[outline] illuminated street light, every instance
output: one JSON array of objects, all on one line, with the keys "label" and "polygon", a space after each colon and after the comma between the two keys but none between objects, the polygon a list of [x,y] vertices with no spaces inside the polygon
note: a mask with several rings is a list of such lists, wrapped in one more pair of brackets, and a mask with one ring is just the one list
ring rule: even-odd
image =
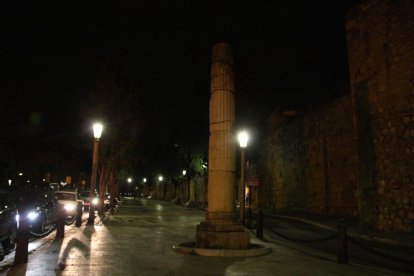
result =
[{"label": "illuminated street light", "polygon": [[20,171],[18,175],[21,176],[24,174],[21,172]]},{"label": "illuminated street light", "polygon": [[243,131],[238,134],[238,138],[241,150],[241,170],[240,191],[239,199],[240,205],[240,219],[243,225],[245,224],[245,173],[246,161],[245,152],[247,147],[248,139],[249,137],[247,131]]},{"label": "illuminated street light", "polygon": [[11,186],[12,180],[10,179],[8,179],[8,183],[10,187]]},{"label": "illuminated street light", "polygon": [[161,176],[158,176],[159,183],[158,188],[158,199],[159,199],[163,198],[161,197],[162,191],[162,187],[161,183],[163,180],[163,176],[159,175]]},{"label": "illuminated street light", "polygon": [[145,178],[143,178],[143,182],[146,183],[147,181],[147,179]]},{"label": "illuminated street light", "polygon": [[183,170],[182,173],[184,177],[186,174],[186,170]]},{"label": "illuminated street light", "polygon": [[103,129],[103,125],[100,123],[95,123],[93,126],[93,128],[94,138],[99,140],[99,139],[101,136]]},{"label": "illuminated street light", "polygon": [[247,132],[246,131],[242,131],[238,134],[238,138],[239,142],[241,148],[246,148],[247,146],[248,141],[249,137]]},{"label": "illuminated street light", "polygon": [[[128,178],[127,179],[128,184],[132,183],[132,178],[130,177]],[[127,195],[130,196],[130,185],[128,185],[128,190]]]},{"label": "illuminated street light", "polygon": [[[93,126],[94,142],[93,152],[92,165],[91,187],[90,188],[90,197],[91,201],[95,196],[95,189],[97,174],[98,163],[99,155],[98,156],[99,148],[99,140],[101,136],[103,128],[103,125],[99,123],[95,123]],[[87,224],[94,224],[94,217],[95,219],[94,209],[91,204],[89,211],[89,215]]]}]

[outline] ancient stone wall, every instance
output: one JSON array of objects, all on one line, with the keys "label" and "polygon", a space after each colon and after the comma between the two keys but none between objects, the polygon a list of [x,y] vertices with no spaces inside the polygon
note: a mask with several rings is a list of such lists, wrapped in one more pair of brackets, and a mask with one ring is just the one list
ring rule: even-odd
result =
[{"label": "ancient stone wall", "polygon": [[308,206],[309,212],[349,216],[357,216],[355,158],[355,154],[354,131],[352,115],[351,100],[349,94],[333,103],[321,107],[316,111],[310,112],[304,117],[305,127],[305,137],[306,175]]},{"label": "ancient stone wall", "polygon": [[350,96],[338,100],[334,103],[320,108],[304,115],[294,116],[288,116],[276,113],[273,117],[277,122],[271,125],[267,149],[266,162],[267,172],[263,182],[263,197],[265,206],[281,210],[298,211],[353,216],[357,214],[355,170],[355,147]]},{"label": "ancient stone wall", "polygon": [[355,133],[358,160],[357,173],[358,184],[360,193],[359,199],[361,220],[366,223],[384,231],[400,231],[409,232],[413,230],[414,222],[414,65],[414,2],[409,0],[386,1],[382,0],[373,0],[365,2],[348,13],[346,26],[347,34],[350,76],[356,126]]},{"label": "ancient stone wall", "polygon": [[297,208],[314,213],[320,213],[350,216],[358,216],[361,222],[383,231],[410,232],[414,231],[414,0],[367,0],[347,13],[346,23],[351,93],[343,98],[300,117],[292,118],[278,114],[272,117],[262,187],[263,204],[268,207],[292,210]]},{"label": "ancient stone wall", "polygon": [[298,210],[303,210],[306,206],[304,171],[304,157],[303,152],[304,148],[303,137],[303,124],[301,116],[289,120],[273,128],[269,137],[266,164],[267,171],[270,172],[264,182],[270,184],[271,187],[263,188],[269,192],[265,194],[264,204],[273,208],[279,209]]}]

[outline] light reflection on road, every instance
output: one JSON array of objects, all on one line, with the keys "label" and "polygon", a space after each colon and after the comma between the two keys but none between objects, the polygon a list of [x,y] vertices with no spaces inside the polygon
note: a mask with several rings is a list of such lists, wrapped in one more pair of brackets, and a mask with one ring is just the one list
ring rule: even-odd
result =
[{"label": "light reflection on road", "polygon": [[[29,253],[35,250],[41,246],[45,244],[54,240],[56,235],[56,230],[54,230],[47,236],[43,238],[29,238],[28,251]],[[13,263],[14,261],[15,253],[15,249],[13,249],[9,254],[5,255],[4,260],[0,262],[0,270],[2,270],[1,268],[8,265]],[[82,221],[86,220],[88,218],[89,212],[90,211],[84,211],[83,215],[82,216]],[[66,231],[69,227],[75,227],[75,223],[70,226],[65,226]]]}]

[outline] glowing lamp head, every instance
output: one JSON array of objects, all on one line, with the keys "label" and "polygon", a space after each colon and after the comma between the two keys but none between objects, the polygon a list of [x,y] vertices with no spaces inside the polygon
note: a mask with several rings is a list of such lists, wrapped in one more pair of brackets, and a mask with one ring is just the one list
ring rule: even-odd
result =
[{"label": "glowing lamp head", "polygon": [[94,137],[97,139],[99,139],[101,136],[103,128],[103,125],[100,123],[95,123],[93,126]]},{"label": "glowing lamp head", "polygon": [[143,178],[143,182],[146,183],[147,181],[147,179],[145,178]]},{"label": "glowing lamp head", "polygon": [[247,132],[245,131],[243,131],[238,134],[238,138],[240,145],[241,148],[246,148],[247,146],[248,141],[249,137]]},{"label": "glowing lamp head", "polygon": [[163,177],[161,176],[159,176],[158,179],[159,181],[163,181]]}]

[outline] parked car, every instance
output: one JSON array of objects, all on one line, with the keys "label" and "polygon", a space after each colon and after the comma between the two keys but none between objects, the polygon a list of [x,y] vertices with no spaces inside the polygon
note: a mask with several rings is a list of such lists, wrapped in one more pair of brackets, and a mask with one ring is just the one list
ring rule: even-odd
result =
[{"label": "parked car", "polygon": [[4,255],[9,253],[11,249],[15,248],[15,242],[17,230],[17,214],[18,214],[16,206],[13,200],[12,196],[9,192],[1,190],[0,193],[0,240],[3,250],[0,250],[0,260],[4,260]]},{"label": "parked car", "polygon": [[44,190],[35,190],[26,195],[27,199],[27,213],[26,215],[29,221],[29,224],[32,232],[37,233],[43,233],[53,224],[57,223],[58,215],[57,216],[58,208],[58,201],[56,196],[52,190],[42,191]]},{"label": "parked car", "polygon": [[95,192],[95,197],[94,197],[91,202],[90,195],[90,191],[85,191],[81,193],[81,198],[83,202],[83,206],[85,210],[89,210],[91,203],[92,205],[92,207],[97,207],[99,202],[98,196]]},{"label": "parked car", "polygon": [[77,207],[78,205],[82,205],[82,200],[78,197],[78,193],[75,191],[55,191],[54,193],[57,198],[59,204],[63,205],[63,207],[67,217],[75,217],[77,212]]}]

